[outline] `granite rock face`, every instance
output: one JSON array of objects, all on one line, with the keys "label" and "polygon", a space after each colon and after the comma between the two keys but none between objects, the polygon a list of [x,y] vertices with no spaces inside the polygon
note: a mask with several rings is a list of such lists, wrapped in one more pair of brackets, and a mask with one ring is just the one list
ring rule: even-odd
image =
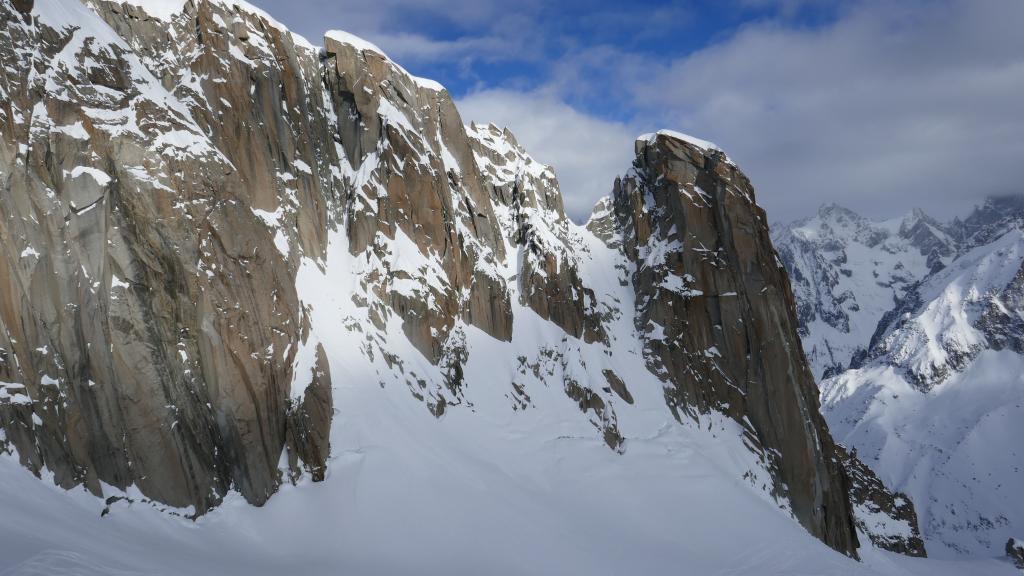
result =
[{"label": "granite rock face", "polygon": [[845,477],[833,458],[836,448],[819,413],[815,382],[796,336],[798,324],[788,279],[773,249],[764,212],[755,202],[753,190],[747,178],[720,150],[707,143],[662,132],[637,140],[637,157],[632,172],[616,183],[609,217],[617,222],[623,250],[635,264],[633,275],[638,310],[637,327],[642,333],[649,368],[666,382],[665,398],[677,418],[698,417],[702,412],[720,411],[746,424],[752,445],[776,473],[776,490],[791,502],[794,514],[809,531],[836,549],[855,555],[857,542],[851,519]]},{"label": "granite rock face", "polygon": [[[309,321],[295,289],[299,261],[324,257],[328,231],[344,225],[351,253],[380,259],[381,271],[364,278],[379,327],[396,314],[406,336],[431,362],[445,365],[452,377],[424,395],[433,412],[458,402],[459,347],[450,333],[460,319],[503,341],[512,338],[512,302],[506,280],[494,270],[506,261],[506,251],[525,246],[522,301],[575,336],[599,339],[602,327],[573,295],[586,291],[562,244],[545,244],[547,226],[567,223],[552,170],[528,161],[509,133],[488,142],[483,131],[471,138],[446,91],[434,83],[413,77],[375,48],[343,33],[328,34],[322,50],[309,45],[251,6],[212,1],[184,2],[179,14],[157,15],[132,2],[99,1],[87,8],[71,1],[23,20],[32,5],[3,3],[3,60],[17,67],[4,76],[3,145],[3,306],[0,317],[0,377],[7,402],[0,403],[6,440],[33,471],[48,468],[62,487],[84,484],[99,495],[102,483],[119,488],[135,485],[154,500],[203,512],[234,487],[256,505],[268,499],[282,479],[282,453],[293,478],[305,471],[322,479],[329,450],[331,376],[322,347],[309,341]],[[419,265],[406,270],[396,256],[404,249],[419,253]]]},{"label": "granite rock face", "polygon": [[[800,346],[794,300],[749,181],[721,151],[706,143],[668,132],[637,140],[637,161],[583,227],[567,219],[554,171],[531,158],[506,129],[464,123],[443,86],[412,76],[375,46],[342,32],[329,32],[319,49],[241,1],[189,0],[165,14],[161,3],[57,0],[24,16],[24,3],[0,0],[0,57],[10,68],[0,79],[5,105],[0,114],[0,441],[36,473],[49,469],[60,486],[84,485],[97,494],[134,486],[152,500],[204,513],[232,490],[262,505],[284,481],[325,479],[331,454],[331,422],[336,410],[334,389],[349,374],[373,374],[364,385],[401,384],[435,416],[474,408],[465,391],[473,387],[494,387],[517,413],[535,409],[534,398],[553,389],[611,450],[626,452],[630,443],[618,420],[653,389],[661,412],[682,425],[724,415],[741,430],[736,438],[757,464],[748,475],[814,535],[840,552],[856,556],[857,541],[840,454],[819,414],[813,379]],[[490,381],[466,378],[466,365],[482,354],[503,354],[515,369],[510,377],[496,369]]]},{"label": "granite rock face", "polygon": [[[296,296],[294,274],[298,254],[322,252],[330,190],[294,167],[303,157],[316,166],[314,149],[333,151],[329,134],[310,125],[323,118],[318,55],[253,14],[233,14],[213,3],[188,4],[189,13],[170,23],[148,18],[127,5],[100,2],[98,10],[118,36],[83,5],[37,6],[44,13],[25,23],[4,3],[0,8],[5,23],[0,50],[8,69],[0,89],[5,93],[0,158],[4,173],[0,209],[0,379],[24,401],[0,405],[5,436],[31,470],[49,469],[62,487],[83,484],[99,495],[104,484],[120,488],[135,485],[150,499],[203,512],[234,488],[256,505],[267,500],[280,482],[279,460],[288,438],[326,437],[332,409],[329,394],[313,394],[296,403],[289,390],[312,377],[292,368],[309,323]],[[252,60],[224,57],[243,43],[218,23],[245,19],[260,32],[260,50],[248,46]],[[293,447],[291,463],[298,469],[322,470],[326,448]],[[317,363],[315,380],[329,392],[329,368]],[[271,216],[291,225],[275,230],[267,224]]]}]

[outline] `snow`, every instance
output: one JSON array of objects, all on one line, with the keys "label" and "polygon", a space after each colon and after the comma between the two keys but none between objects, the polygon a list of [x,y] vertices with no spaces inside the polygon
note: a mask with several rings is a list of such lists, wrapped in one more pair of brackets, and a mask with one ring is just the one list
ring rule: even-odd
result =
[{"label": "snow", "polygon": [[264,223],[269,228],[274,231],[273,241],[275,246],[284,258],[288,258],[291,249],[289,239],[286,232],[281,224],[281,220],[284,216],[284,208],[280,206],[273,212],[255,208],[251,209],[252,213]]},{"label": "snow", "polygon": [[[302,36],[290,31],[286,27],[263,10],[243,0],[206,0],[218,3],[229,10],[238,9],[256,15],[266,20],[268,24],[281,31],[291,35],[294,42],[301,47],[311,50],[317,49],[309,41]],[[183,12],[185,5],[189,0],[124,0],[128,4],[138,7],[151,17],[166,21],[170,21]]]},{"label": "snow", "polygon": [[280,220],[284,213],[282,207],[278,207],[273,213],[265,210],[254,208],[251,209],[252,213],[263,222],[267,226],[270,228],[278,228]]},{"label": "snow", "polygon": [[872,534],[897,541],[904,540],[913,537],[913,529],[909,522],[895,519],[879,509],[874,509],[864,503],[857,503],[854,507],[854,514],[856,518],[869,528]]},{"label": "snow", "polygon": [[826,206],[814,217],[786,226],[774,227],[772,238],[790,273],[794,295],[812,311],[811,321],[806,322],[807,335],[803,339],[803,346],[816,377],[821,377],[827,369],[838,365],[845,368],[858,352],[866,348],[883,316],[894,307],[895,301],[906,296],[909,288],[929,274],[928,257],[898,232],[902,219],[884,222],[874,222],[837,206]]},{"label": "snow", "polygon": [[319,341],[315,338],[308,338],[300,345],[293,363],[293,379],[290,388],[289,396],[295,405],[299,403],[303,400],[307,387],[312,384],[316,368],[316,352]]},{"label": "snow", "polygon": [[112,179],[107,173],[95,168],[83,166],[77,166],[70,171],[71,178],[77,178],[83,174],[89,176],[101,187],[106,186]]},{"label": "snow", "polygon": [[419,86],[423,88],[437,92],[445,91],[445,87],[438,82],[430,79],[415,76],[411,76],[412,80]]},{"label": "snow", "polygon": [[233,495],[222,507],[194,522],[161,512],[144,503],[115,502],[102,518],[103,501],[78,489],[66,492],[31,475],[12,458],[0,456],[0,476],[6,480],[0,499],[5,521],[0,522],[0,563],[14,575],[66,573],[87,576],[134,573],[167,576],[214,573],[258,576],[300,573],[507,575],[550,573],[599,575],[685,573],[828,576],[891,575],[1015,575],[1007,564],[998,562],[946,563],[868,551],[864,565],[838,555],[806,534],[797,524],[734,482],[723,481],[706,455],[723,447],[710,434],[691,436],[670,432],[638,442],[622,457],[592,440],[566,438],[526,443],[516,440],[513,430],[496,434],[475,424],[472,414],[437,421],[405,396],[372,386],[342,385],[339,406],[360,406],[340,412],[332,470],[326,482],[286,487],[262,508],[251,507]]},{"label": "snow", "polygon": [[991,303],[999,303],[1006,313],[1016,312],[997,300],[997,295],[1010,284],[1024,263],[1024,233],[1013,228],[992,242],[963,252],[943,269],[925,276],[914,288],[921,302],[905,312],[899,322],[890,326],[873,350],[874,359],[860,369],[848,370],[821,383],[821,408],[837,441],[857,449],[859,456],[892,488],[907,493],[914,501],[929,555],[941,557],[1000,555],[1007,539],[1024,526],[1024,502],[1018,494],[1024,483],[1024,455],[1018,441],[1024,434],[1024,357],[1010,350],[994,351],[978,323],[982,310]]},{"label": "snow", "polygon": [[[32,401],[26,393],[25,387],[20,384],[11,383],[0,381],[0,405],[7,403],[15,405],[31,405]],[[0,446],[2,446],[2,441],[0,441]]]},{"label": "snow", "polygon": [[649,143],[653,143],[659,135],[665,136],[686,142],[704,150],[721,151],[721,148],[711,142],[685,134],[681,132],[666,129],[662,129],[654,133],[641,135],[636,139],[645,141]]},{"label": "snow", "polygon": [[884,347],[893,360],[918,375],[931,379],[954,367],[955,359],[951,355],[968,354],[987,345],[985,336],[975,325],[978,315],[993,293],[1008,285],[1024,263],[1024,232],[1013,230],[989,245],[979,247],[962,256],[947,268],[928,278],[918,291],[925,306],[915,313],[915,317],[886,338]]},{"label": "snow", "polygon": [[[583,228],[558,219],[554,210],[541,208],[523,214],[539,247],[557,256],[559,266],[575,265],[608,319],[609,345],[576,339],[523,305],[518,280],[530,256],[509,241],[519,225],[509,209],[494,207],[507,258],[481,257],[476,268],[508,286],[513,315],[512,341],[500,341],[456,318],[448,341],[465,347],[464,386],[457,392],[445,386],[445,374],[406,338],[402,319],[383,303],[396,297],[426,298],[429,314],[441,312],[434,296],[452,290],[437,253],[420,247],[399,225],[392,235],[377,233],[368,252],[351,254],[344,220],[331,231],[323,260],[291,255],[298,266],[296,288],[311,327],[294,352],[290,402],[301,402],[314,374],[317,346],[322,345],[331,363],[335,415],[327,480],[286,485],[263,507],[252,507],[232,492],[222,506],[194,522],[173,514],[191,513],[147,504],[134,486],[123,492],[102,484],[104,496],[128,496],[137,502],[114,502],[104,517],[105,501],[77,488],[67,492],[55,487],[47,470],[41,482],[19,464],[16,454],[0,454],[0,571],[6,573],[145,574],[426,573],[467,574],[587,573],[882,574],[1009,574],[1004,564],[981,561],[963,564],[908,559],[867,549],[863,565],[830,550],[794,522],[786,503],[768,493],[769,476],[738,423],[715,412],[678,424],[665,404],[663,382],[648,370],[636,326],[634,294],[622,256]],[[478,170],[540,199],[540,184],[554,177],[551,169],[533,160],[496,127],[475,131],[495,153],[495,161],[476,155]],[[142,69],[132,72],[145,98],[177,113],[179,125],[145,142],[169,154],[217,154],[182,104]],[[354,171],[346,164],[329,167],[361,196],[379,184],[380,156],[371,151]],[[144,138],[133,107],[122,111],[86,110],[101,129]],[[122,41],[67,2],[40,2],[48,19],[70,25],[79,19],[114,44]],[[275,247],[289,257],[284,208],[251,211],[273,232]],[[600,397],[608,413],[583,412],[563,388],[570,379]],[[379,114],[415,139],[419,121],[382,99]],[[627,385],[635,403],[625,404],[596,376],[612,369]],[[173,17],[180,1],[131,0],[158,17]],[[611,421],[626,439],[622,453],[607,448],[600,427]],[[31,403],[20,384],[0,386],[0,402]],[[674,241],[645,247],[651,266],[682,245]],[[439,146],[417,146],[436,155],[448,170],[459,167],[441,137]],[[330,32],[333,39],[383,55],[378,47],[344,32]],[[85,40],[78,32],[62,57],[71,62]],[[423,404],[443,400],[449,408],[437,419]],[[665,282],[683,291],[693,278],[670,276]],[[463,222],[457,219],[455,233],[476,241]],[[295,159],[294,172],[313,174],[309,164]],[[707,150],[717,146],[665,131]],[[125,172],[150,181],[144,168],[128,167]],[[442,90],[437,83],[411,78],[424,89]],[[111,273],[112,290],[128,284]],[[281,181],[295,180],[292,172],[280,172]],[[41,385],[58,384],[44,375]]]},{"label": "snow", "polygon": [[374,44],[348,32],[340,30],[330,30],[325,33],[325,38],[337,41],[337,42],[351,46],[360,51],[368,51],[376,53],[386,58],[388,57],[385,52]]},{"label": "snow", "polygon": [[399,70],[402,74],[410,79],[417,86],[435,92],[441,92],[445,91],[444,86],[438,82],[433,80],[416,76],[410,74],[403,68],[392,60],[388,56],[382,49],[373,43],[360,37],[345,31],[336,29],[325,32],[325,37],[343,44],[351,46],[360,52],[372,52],[382,57]]},{"label": "snow", "polygon": [[158,19],[168,21],[172,19],[183,12],[184,7],[188,0],[125,0],[125,3],[140,8],[147,14]]},{"label": "snow", "polygon": [[199,132],[195,132],[183,130],[171,130],[166,132],[162,132],[157,136],[152,144],[154,148],[162,150],[164,154],[196,156],[219,153],[213,148],[208,139]]},{"label": "snow", "polygon": [[300,159],[295,159],[293,164],[297,170],[301,172],[309,175],[313,174],[311,167],[307,163]]},{"label": "snow", "polygon": [[401,110],[397,108],[389,101],[385,99],[381,99],[379,103],[378,114],[390,124],[401,127],[412,134],[416,131],[406,114]]},{"label": "snow", "polygon": [[[707,152],[724,152],[721,148],[712,142],[705,140],[677,131],[666,129],[662,129],[654,133],[642,134],[635,139],[638,141],[643,141],[653,145],[659,135],[664,136],[685,142]],[[726,161],[731,164],[733,162],[726,157]]]},{"label": "snow", "polygon": [[73,138],[81,140],[89,140],[89,133],[84,128],[84,124],[80,121],[70,125],[60,126],[53,126],[51,129],[52,132],[62,133]]},{"label": "snow", "polygon": [[997,555],[1008,538],[1024,524],[1024,501],[1020,498],[1019,487],[1024,485],[1024,453],[1018,440],[1024,436],[1024,358],[1010,352],[985,351],[964,371],[926,393],[914,388],[892,367],[875,366],[848,372],[822,383],[822,409],[838,442],[857,448],[859,456],[891,487],[908,494],[916,507],[923,536],[931,556],[948,557],[960,554]]}]

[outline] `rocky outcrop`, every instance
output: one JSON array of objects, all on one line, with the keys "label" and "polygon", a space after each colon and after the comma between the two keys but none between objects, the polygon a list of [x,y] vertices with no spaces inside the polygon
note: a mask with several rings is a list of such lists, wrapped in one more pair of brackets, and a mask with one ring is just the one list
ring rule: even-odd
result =
[{"label": "rocky outcrop", "polygon": [[913,504],[906,494],[890,491],[871,469],[841,445],[836,445],[838,456],[849,479],[849,493],[855,523],[860,532],[867,535],[875,547],[910,556],[923,557],[927,555],[924,543],[921,537],[917,515]]},{"label": "rocky outcrop", "polygon": [[995,350],[1011,350],[1019,354],[1024,354],[1024,319],[1018,312],[1024,309],[1024,266],[1022,266],[1007,285],[997,292],[991,295],[978,321],[978,328],[984,335],[989,347]]},{"label": "rocky outcrop", "polygon": [[836,549],[855,556],[857,544],[850,513],[843,472],[833,458],[836,448],[819,413],[815,383],[797,339],[797,321],[788,279],[772,247],[763,210],[755,204],[753,190],[747,178],[721,151],[709,144],[666,132],[639,138],[633,171],[616,183],[610,216],[617,222],[623,249],[634,264],[633,277],[638,308],[637,327],[642,332],[649,367],[664,380],[666,401],[679,419],[714,410],[725,413],[746,424],[769,465],[776,471],[776,490],[791,502],[794,515],[811,532]]},{"label": "rocky outcrop", "polygon": [[1019,193],[993,196],[988,198],[980,205],[975,208],[967,217],[962,220],[958,218],[954,219],[950,226],[960,246],[959,251],[963,252],[992,242],[1004,234],[1009,229],[1024,226],[1024,196]]},{"label": "rocky outcrop", "polygon": [[523,304],[575,337],[590,342],[606,340],[593,290],[584,285],[574,249],[577,245],[573,241],[570,223],[565,214],[562,198],[553,169],[531,159],[507,129],[502,130],[493,125],[479,126],[473,124],[469,128],[475,158],[493,198],[496,213],[507,236],[506,241],[519,251],[518,291]]},{"label": "rocky outcrop", "polygon": [[1014,538],[1010,538],[1007,542],[1005,548],[1007,557],[1011,560],[1018,569],[1024,570],[1024,541]]}]

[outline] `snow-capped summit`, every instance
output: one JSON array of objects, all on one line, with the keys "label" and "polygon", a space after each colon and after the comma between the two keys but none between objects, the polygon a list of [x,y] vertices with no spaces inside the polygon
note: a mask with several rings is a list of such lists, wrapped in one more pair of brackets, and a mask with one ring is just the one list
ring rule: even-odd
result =
[{"label": "snow-capped summit", "polygon": [[804,347],[817,378],[826,377],[846,368],[863,356],[880,321],[927,274],[944,266],[955,251],[950,234],[918,210],[904,217],[881,222],[872,221],[835,204],[823,206],[815,216],[784,226],[775,226],[772,236],[781,260],[788,270],[796,301]]},{"label": "snow-capped summit", "polygon": [[965,249],[990,243],[1011,228],[1024,226],[1024,196],[1018,195],[1002,195],[988,198],[984,203],[976,208],[968,217],[963,220],[955,219],[952,225],[957,237]]}]

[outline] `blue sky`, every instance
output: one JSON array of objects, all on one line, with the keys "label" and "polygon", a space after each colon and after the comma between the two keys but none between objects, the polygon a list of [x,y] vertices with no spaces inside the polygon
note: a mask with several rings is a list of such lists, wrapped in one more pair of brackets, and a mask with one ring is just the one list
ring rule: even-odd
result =
[{"label": "blue sky", "polygon": [[340,28],[372,40],[411,72],[442,82],[458,103],[464,119],[507,125],[535,157],[556,167],[571,216],[584,220],[595,200],[610,191],[614,176],[629,167],[634,136],[664,126],[717,142],[748,172],[772,220],[789,220],[811,214],[821,203],[838,202],[873,217],[891,217],[919,206],[942,218],[962,213],[986,195],[1024,192],[1024,35],[1017,29],[1024,20],[1024,2],[1017,0],[751,0],[622,2],[569,0],[563,2],[487,0],[253,0],[278,19],[316,43],[326,29]]},{"label": "blue sky", "polygon": [[[481,17],[460,17],[451,11],[412,7],[399,19],[384,22],[382,30],[367,30],[363,33],[379,41],[413,73],[441,81],[457,99],[476,90],[500,87],[517,90],[534,90],[552,81],[566,61],[582,59],[601,49],[667,62],[692,53],[715,42],[727,39],[745,24],[782,17],[790,24],[808,26],[835,13],[835,5],[819,4],[786,11],[772,4],[729,1],[674,2],[652,0],[640,3],[571,0],[565,2],[521,3],[511,9],[481,12]],[[610,119],[629,120],[634,112],[626,101],[575,93],[571,103],[581,110]],[[591,65],[600,71],[600,61]]]},{"label": "blue sky", "polygon": [[[551,81],[565,61],[583,58],[602,48],[668,63],[717,42],[726,41],[742,27],[757,22],[779,21],[795,27],[811,27],[833,20],[843,5],[835,2],[778,2],[762,0],[729,0],[616,2],[608,0],[545,2],[526,0],[521,2],[465,1],[458,0],[417,2],[394,0],[379,2],[351,2],[259,0],[255,2],[293,29],[316,43],[326,28],[337,27],[372,40],[413,73],[442,82],[457,99],[476,90],[498,88],[533,90]],[[611,119],[628,120],[634,112],[626,102],[577,95],[571,104],[587,112]]]}]

